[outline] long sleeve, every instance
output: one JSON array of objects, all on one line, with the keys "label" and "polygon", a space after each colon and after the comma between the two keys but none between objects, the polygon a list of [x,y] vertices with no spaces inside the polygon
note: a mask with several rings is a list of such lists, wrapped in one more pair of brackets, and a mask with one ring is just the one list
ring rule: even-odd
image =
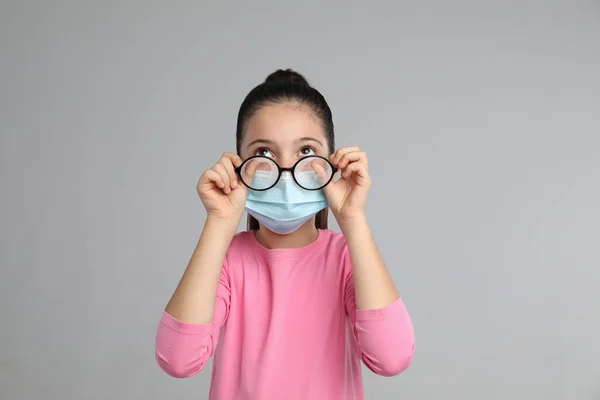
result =
[{"label": "long sleeve", "polygon": [[230,285],[227,270],[227,261],[224,263],[218,285],[213,321],[207,324],[190,324],[177,320],[166,312],[164,312],[158,326],[155,347],[156,359],[161,369],[171,376],[178,378],[184,378],[192,376],[202,370],[214,353],[218,343],[220,330],[227,320],[230,304]]},{"label": "long sleeve", "polygon": [[376,374],[384,376],[394,376],[405,370],[412,363],[415,347],[414,328],[410,317],[401,298],[386,307],[378,309],[357,309],[355,299],[355,286],[349,254],[346,248],[344,254],[345,272],[346,276],[345,283],[345,302],[346,310],[353,325],[355,337],[359,353],[366,366]]}]

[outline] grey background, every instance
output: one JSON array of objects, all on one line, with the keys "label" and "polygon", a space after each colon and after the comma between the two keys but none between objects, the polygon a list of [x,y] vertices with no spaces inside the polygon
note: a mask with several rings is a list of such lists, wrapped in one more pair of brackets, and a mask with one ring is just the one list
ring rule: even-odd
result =
[{"label": "grey background", "polygon": [[0,400],[129,399],[204,399],[207,395],[211,368],[188,380],[176,380],[161,372],[154,360],[154,336],[159,317],[191,255],[205,215],[195,191],[196,179],[225,151],[233,151],[236,112],[245,94],[275,68],[295,67],[325,94],[334,112],[338,145],[358,144],[369,153],[374,184],[367,213],[375,236],[412,316],[418,345],[412,367],[396,378],[382,378],[364,371],[367,399],[558,400],[600,399],[600,244],[600,4],[596,1],[440,1],[326,4],[304,2],[231,4],[201,2],[113,1],[3,1],[0,10],[0,235]]}]

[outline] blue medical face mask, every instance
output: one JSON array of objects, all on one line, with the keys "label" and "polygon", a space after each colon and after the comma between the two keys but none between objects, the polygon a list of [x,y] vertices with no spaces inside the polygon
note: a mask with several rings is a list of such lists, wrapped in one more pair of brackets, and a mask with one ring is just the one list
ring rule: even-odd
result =
[{"label": "blue medical face mask", "polygon": [[[276,185],[266,191],[249,190],[246,201],[246,211],[271,231],[281,234],[290,234],[298,229],[320,211],[327,207],[327,201],[323,190],[306,190],[300,187],[294,180],[290,172],[284,171]],[[314,172],[300,172],[296,174],[304,182],[318,179]],[[253,179],[257,181],[268,178],[270,172],[258,170]]]}]

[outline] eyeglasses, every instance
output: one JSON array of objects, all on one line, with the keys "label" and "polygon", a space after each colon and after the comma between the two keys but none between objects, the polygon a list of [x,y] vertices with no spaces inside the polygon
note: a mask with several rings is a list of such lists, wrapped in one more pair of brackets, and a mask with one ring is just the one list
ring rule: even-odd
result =
[{"label": "eyeglasses", "polygon": [[269,189],[276,185],[281,178],[283,172],[290,172],[293,179],[301,188],[312,191],[324,188],[332,179],[338,168],[334,166],[325,158],[318,156],[307,156],[300,159],[290,168],[281,168],[273,159],[262,156],[254,156],[245,160],[239,167],[235,168],[235,172],[239,175],[243,183],[250,189],[257,191],[264,191]]}]

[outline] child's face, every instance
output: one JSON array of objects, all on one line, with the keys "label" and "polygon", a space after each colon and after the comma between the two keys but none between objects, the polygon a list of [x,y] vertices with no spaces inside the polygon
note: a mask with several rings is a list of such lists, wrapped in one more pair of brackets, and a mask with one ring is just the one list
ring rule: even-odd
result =
[{"label": "child's face", "polygon": [[295,104],[276,104],[261,108],[248,122],[247,128],[241,146],[241,158],[245,159],[256,155],[265,156],[273,159],[282,167],[292,167],[297,160],[308,155],[319,155],[327,158],[329,154],[327,142],[321,122],[308,107]]}]

